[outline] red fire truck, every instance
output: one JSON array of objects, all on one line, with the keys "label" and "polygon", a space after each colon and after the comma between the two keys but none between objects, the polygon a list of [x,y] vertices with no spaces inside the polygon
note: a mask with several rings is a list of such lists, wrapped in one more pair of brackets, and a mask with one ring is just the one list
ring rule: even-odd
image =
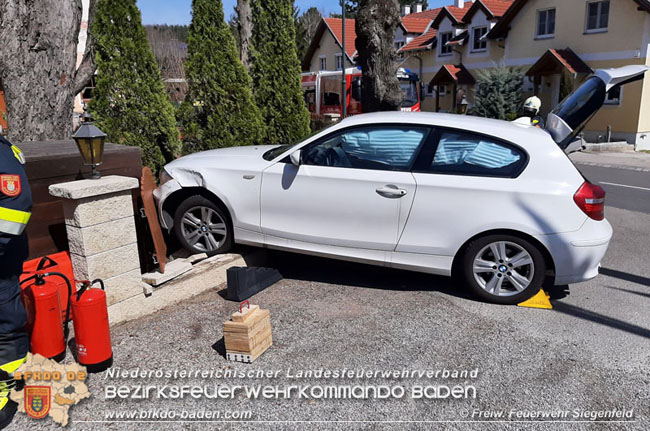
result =
[{"label": "red fire truck", "polygon": [[[342,71],[321,71],[319,72],[308,72],[302,74],[302,86],[307,106],[313,117],[340,117],[342,113],[341,99],[342,87]],[[399,68],[397,75],[403,94],[402,111],[420,111],[420,102],[419,79],[418,75],[405,68]],[[358,68],[347,68],[346,75],[347,115],[353,115],[362,113],[361,98],[362,87],[361,82],[362,71]]]}]

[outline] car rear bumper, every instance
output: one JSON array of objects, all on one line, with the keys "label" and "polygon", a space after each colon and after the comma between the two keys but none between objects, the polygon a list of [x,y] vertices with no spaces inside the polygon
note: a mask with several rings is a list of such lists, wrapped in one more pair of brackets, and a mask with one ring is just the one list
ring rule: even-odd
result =
[{"label": "car rear bumper", "polygon": [[593,278],[598,275],[600,264],[606,253],[612,234],[612,228],[607,220],[597,221],[588,218],[578,231],[566,233],[540,236],[539,240],[546,245],[553,259],[555,267],[555,285],[563,285],[582,282]]}]

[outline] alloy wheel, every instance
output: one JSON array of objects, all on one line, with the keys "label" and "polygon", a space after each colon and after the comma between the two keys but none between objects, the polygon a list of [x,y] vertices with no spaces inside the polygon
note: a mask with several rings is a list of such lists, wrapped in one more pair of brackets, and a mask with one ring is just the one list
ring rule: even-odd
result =
[{"label": "alloy wheel", "polygon": [[473,265],[473,275],[479,286],[489,294],[502,297],[515,295],[525,290],[533,280],[535,269],[533,259],[529,253],[520,245],[510,241],[497,241],[489,244],[481,249],[474,258]]},{"label": "alloy wheel", "polygon": [[211,208],[203,206],[195,206],[185,212],[181,220],[181,231],[184,239],[192,246],[199,250],[206,252],[210,252],[216,250],[222,246],[226,240],[227,236],[227,226],[225,221],[216,211]]}]

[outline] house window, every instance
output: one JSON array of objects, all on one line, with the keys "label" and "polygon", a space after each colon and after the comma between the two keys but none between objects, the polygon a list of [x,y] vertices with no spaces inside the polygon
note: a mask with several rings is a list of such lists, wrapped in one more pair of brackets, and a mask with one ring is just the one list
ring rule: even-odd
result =
[{"label": "house window", "polygon": [[549,38],[554,36],[555,30],[555,25],[556,11],[553,7],[552,9],[539,10],[537,13],[537,27],[536,38]]},{"label": "house window", "polygon": [[586,32],[599,32],[606,31],[608,27],[609,12],[610,0],[604,1],[593,1],[587,3]]},{"label": "house window", "polygon": [[341,54],[336,54],[335,57],[335,64],[336,70],[342,70],[343,67],[342,56]]},{"label": "house window", "polygon": [[617,106],[621,105],[622,97],[622,87],[620,86],[614,88],[607,93],[606,98],[604,104],[607,105],[613,105]]},{"label": "house window", "polygon": [[395,42],[395,47],[398,52],[405,44],[405,41],[397,41],[399,42]]},{"label": "house window", "polygon": [[327,70],[327,60],[325,56],[321,56],[320,59],[320,65],[319,70]]},{"label": "house window", "polygon": [[479,27],[473,28],[472,33],[472,51],[476,52],[485,51],[487,48],[487,42],[485,39],[481,39],[487,34],[488,28],[484,26],[485,27]]},{"label": "house window", "polygon": [[452,47],[446,46],[446,43],[450,41],[452,38],[452,32],[445,32],[440,35],[440,55],[450,55],[452,52]]}]

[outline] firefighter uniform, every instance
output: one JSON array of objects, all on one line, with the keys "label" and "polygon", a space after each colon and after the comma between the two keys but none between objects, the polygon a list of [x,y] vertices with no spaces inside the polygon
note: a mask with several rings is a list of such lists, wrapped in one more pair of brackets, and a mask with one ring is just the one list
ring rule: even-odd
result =
[{"label": "firefighter uniform", "polygon": [[20,297],[19,277],[22,272],[23,261],[28,257],[28,246],[26,234],[24,230],[31,214],[32,198],[24,167],[24,156],[19,149],[0,136],[0,430],[11,422],[17,408],[16,404],[9,399],[9,393],[16,383],[13,379],[13,373],[25,361],[29,346],[29,337],[25,329],[26,321],[26,313]]}]

